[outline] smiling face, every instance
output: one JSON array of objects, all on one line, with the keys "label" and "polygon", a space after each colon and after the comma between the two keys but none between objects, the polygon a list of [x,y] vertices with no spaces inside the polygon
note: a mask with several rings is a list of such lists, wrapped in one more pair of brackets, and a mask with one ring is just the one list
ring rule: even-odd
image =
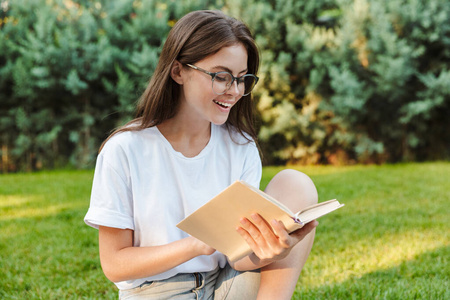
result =
[{"label": "smiling face", "polygon": [[[181,85],[180,106],[177,115],[182,115],[186,118],[200,122],[211,122],[217,125],[223,124],[227,121],[229,113],[232,107],[241,99],[236,82],[234,82],[230,89],[222,95],[217,95],[212,88],[212,79],[210,75],[204,73],[185,66],[179,70],[179,77],[173,79]],[[215,54],[209,56],[202,60],[195,62],[195,66],[210,72],[216,72],[227,71],[236,77],[240,77],[247,73],[247,65],[248,57],[246,49],[241,43],[231,46],[223,48]]]}]

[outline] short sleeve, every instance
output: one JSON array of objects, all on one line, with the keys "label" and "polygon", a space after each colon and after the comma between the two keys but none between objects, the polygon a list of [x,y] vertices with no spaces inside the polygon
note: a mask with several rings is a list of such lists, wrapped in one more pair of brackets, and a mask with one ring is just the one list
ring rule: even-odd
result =
[{"label": "short sleeve", "polygon": [[103,226],[124,229],[130,229],[134,230],[133,211],[133,196],[131,190],[131,186],[128,163],[126,155],[119,145],[110,139],[104,148],[97,158],[90,201],[90,206],[84,220],[87,225],[98,229],[99,226]]},{"label": "short sleeve", "polygon": [[240,180],[242,180],[259,189],[262,175],[262,165],[261,160],[258,149],[255,143],[252,142],[247,145],[246,157],[244,162],[243,171]]}]

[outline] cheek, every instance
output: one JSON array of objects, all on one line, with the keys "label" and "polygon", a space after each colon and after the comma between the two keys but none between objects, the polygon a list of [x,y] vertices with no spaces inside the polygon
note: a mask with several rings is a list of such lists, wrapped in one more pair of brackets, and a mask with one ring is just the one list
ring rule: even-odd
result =
[{"label": "cheek", "polygon": [[191,83],[193,84],[185,85],[183,87],[183,91],[187,102],[190,103],[194,104],[197,106],[201,106],[213,101],[212,100],[218,95],[215,95],[210,87],[206,86],[196,83]]},{"label": "cheek", "polygon": [[201,82],[192,82],[191,84],[187,85],[184,86],[184,91],[186,96],[190,96],[197,99],[197,101],[201,99],[205,99],[211,100],[217,97],[217,96],[213,91],[211,85],[211,83]]},{"label": "cheek", "polygon": [[212,90],[212,81],[209,79],[197,76],[189,76],[191,77],[187,78],[183,87],[185,91],[186,94],[196,94],[197,96],[204,95],[209,95],[212,93],[214,94]]}]

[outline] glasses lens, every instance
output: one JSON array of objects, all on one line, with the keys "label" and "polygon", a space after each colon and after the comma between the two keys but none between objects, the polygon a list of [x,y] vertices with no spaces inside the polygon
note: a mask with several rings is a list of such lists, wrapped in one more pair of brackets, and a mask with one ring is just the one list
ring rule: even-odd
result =
[{"label": "glasses lens", "polygon": [[[226,72],[218,72],[214,78],[212,82],[213,91],[217,94],[221,95],[225,93],[229,90],[231,86],[233,81],[233,77],[230,73]],[[250,94],[257,82],[257,77],[251,74],[243,75],[240,79],[237,80],[239,95],[244,96]]]},{"label": "glasses lens", "polygon": [[244,75],[241,80],[242,81],[244,82],[239,85],[240,86],[244,85],[243,86],[241,89],[241,87],[239,88],[241,96],[245,96],[249,94],[250,94],[257,82],[257,78],[253,75],[251,74],[247,74],[249,75]]},{"label": "glasses lens", "polygon": [[219,95],[223,94],[230,88],[233,78],[231,74],[227,72],[218,72],[214,78],[212,83],[214,92]]}]

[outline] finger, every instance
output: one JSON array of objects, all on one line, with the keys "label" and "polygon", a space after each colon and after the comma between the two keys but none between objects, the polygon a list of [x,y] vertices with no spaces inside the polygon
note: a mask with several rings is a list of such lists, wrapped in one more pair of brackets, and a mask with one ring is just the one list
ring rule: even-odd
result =
[{"label": "finger", "polygon": [[255,248],[256,244],[252,237],[251,236],[244,228],[240,227],[236,227],[236,231],[240,234],[249,245],[252,249]]},{"label": "finger", "polygon": [[286,248],[290,247],[290,237],[288,232],[282,221],[274,220],[271,221],[271,222],[273,230],[277,237],[278,241],[282,246]]},{"label": "finger", "polygon": [[259,244],[263,244],[264,242],[264,238],[261,233],[258,229],[251,221],[246,218],[241,218],[240,223],[241,223],[241,227],[245,230],[248,235],[254,242],[255,243]]},{"label": "finger", "polygon": [[236,229],[239,234],[240,234],[250,247],[255,254],[259,257],[262,257],[262,253],[260,245],[254,240],[259,238],[258,237],[255,233],[253,237],[244,227],[251,228],[249,224],[247,223],[251,223],[251,222],[244,218],[241,222],[241,223],[243,227],[239,227],[239,225]]},{"label": "finger", "polygon": [[274,231],[273,231],[272,227],[263,217],[258,214],[252,214],[251,216],[253,224],[255,225],[267,244],[273,244],[278,242],[278,237]]},{"label": "finger", "polygon": [[[255,225],[244,217],[241,221],[242,227],[237,227],[236,229],[238,232],[244,239],[250,247],[256,256],[260,258],[261,260],[270,259],[278,255],[281,251],[273,251],[277,248],[280,249],[280,247],[277,247],[277,244],[268,244],[262,235],[257,229]],[[249,232],[252,231],[252,233]]]}]

